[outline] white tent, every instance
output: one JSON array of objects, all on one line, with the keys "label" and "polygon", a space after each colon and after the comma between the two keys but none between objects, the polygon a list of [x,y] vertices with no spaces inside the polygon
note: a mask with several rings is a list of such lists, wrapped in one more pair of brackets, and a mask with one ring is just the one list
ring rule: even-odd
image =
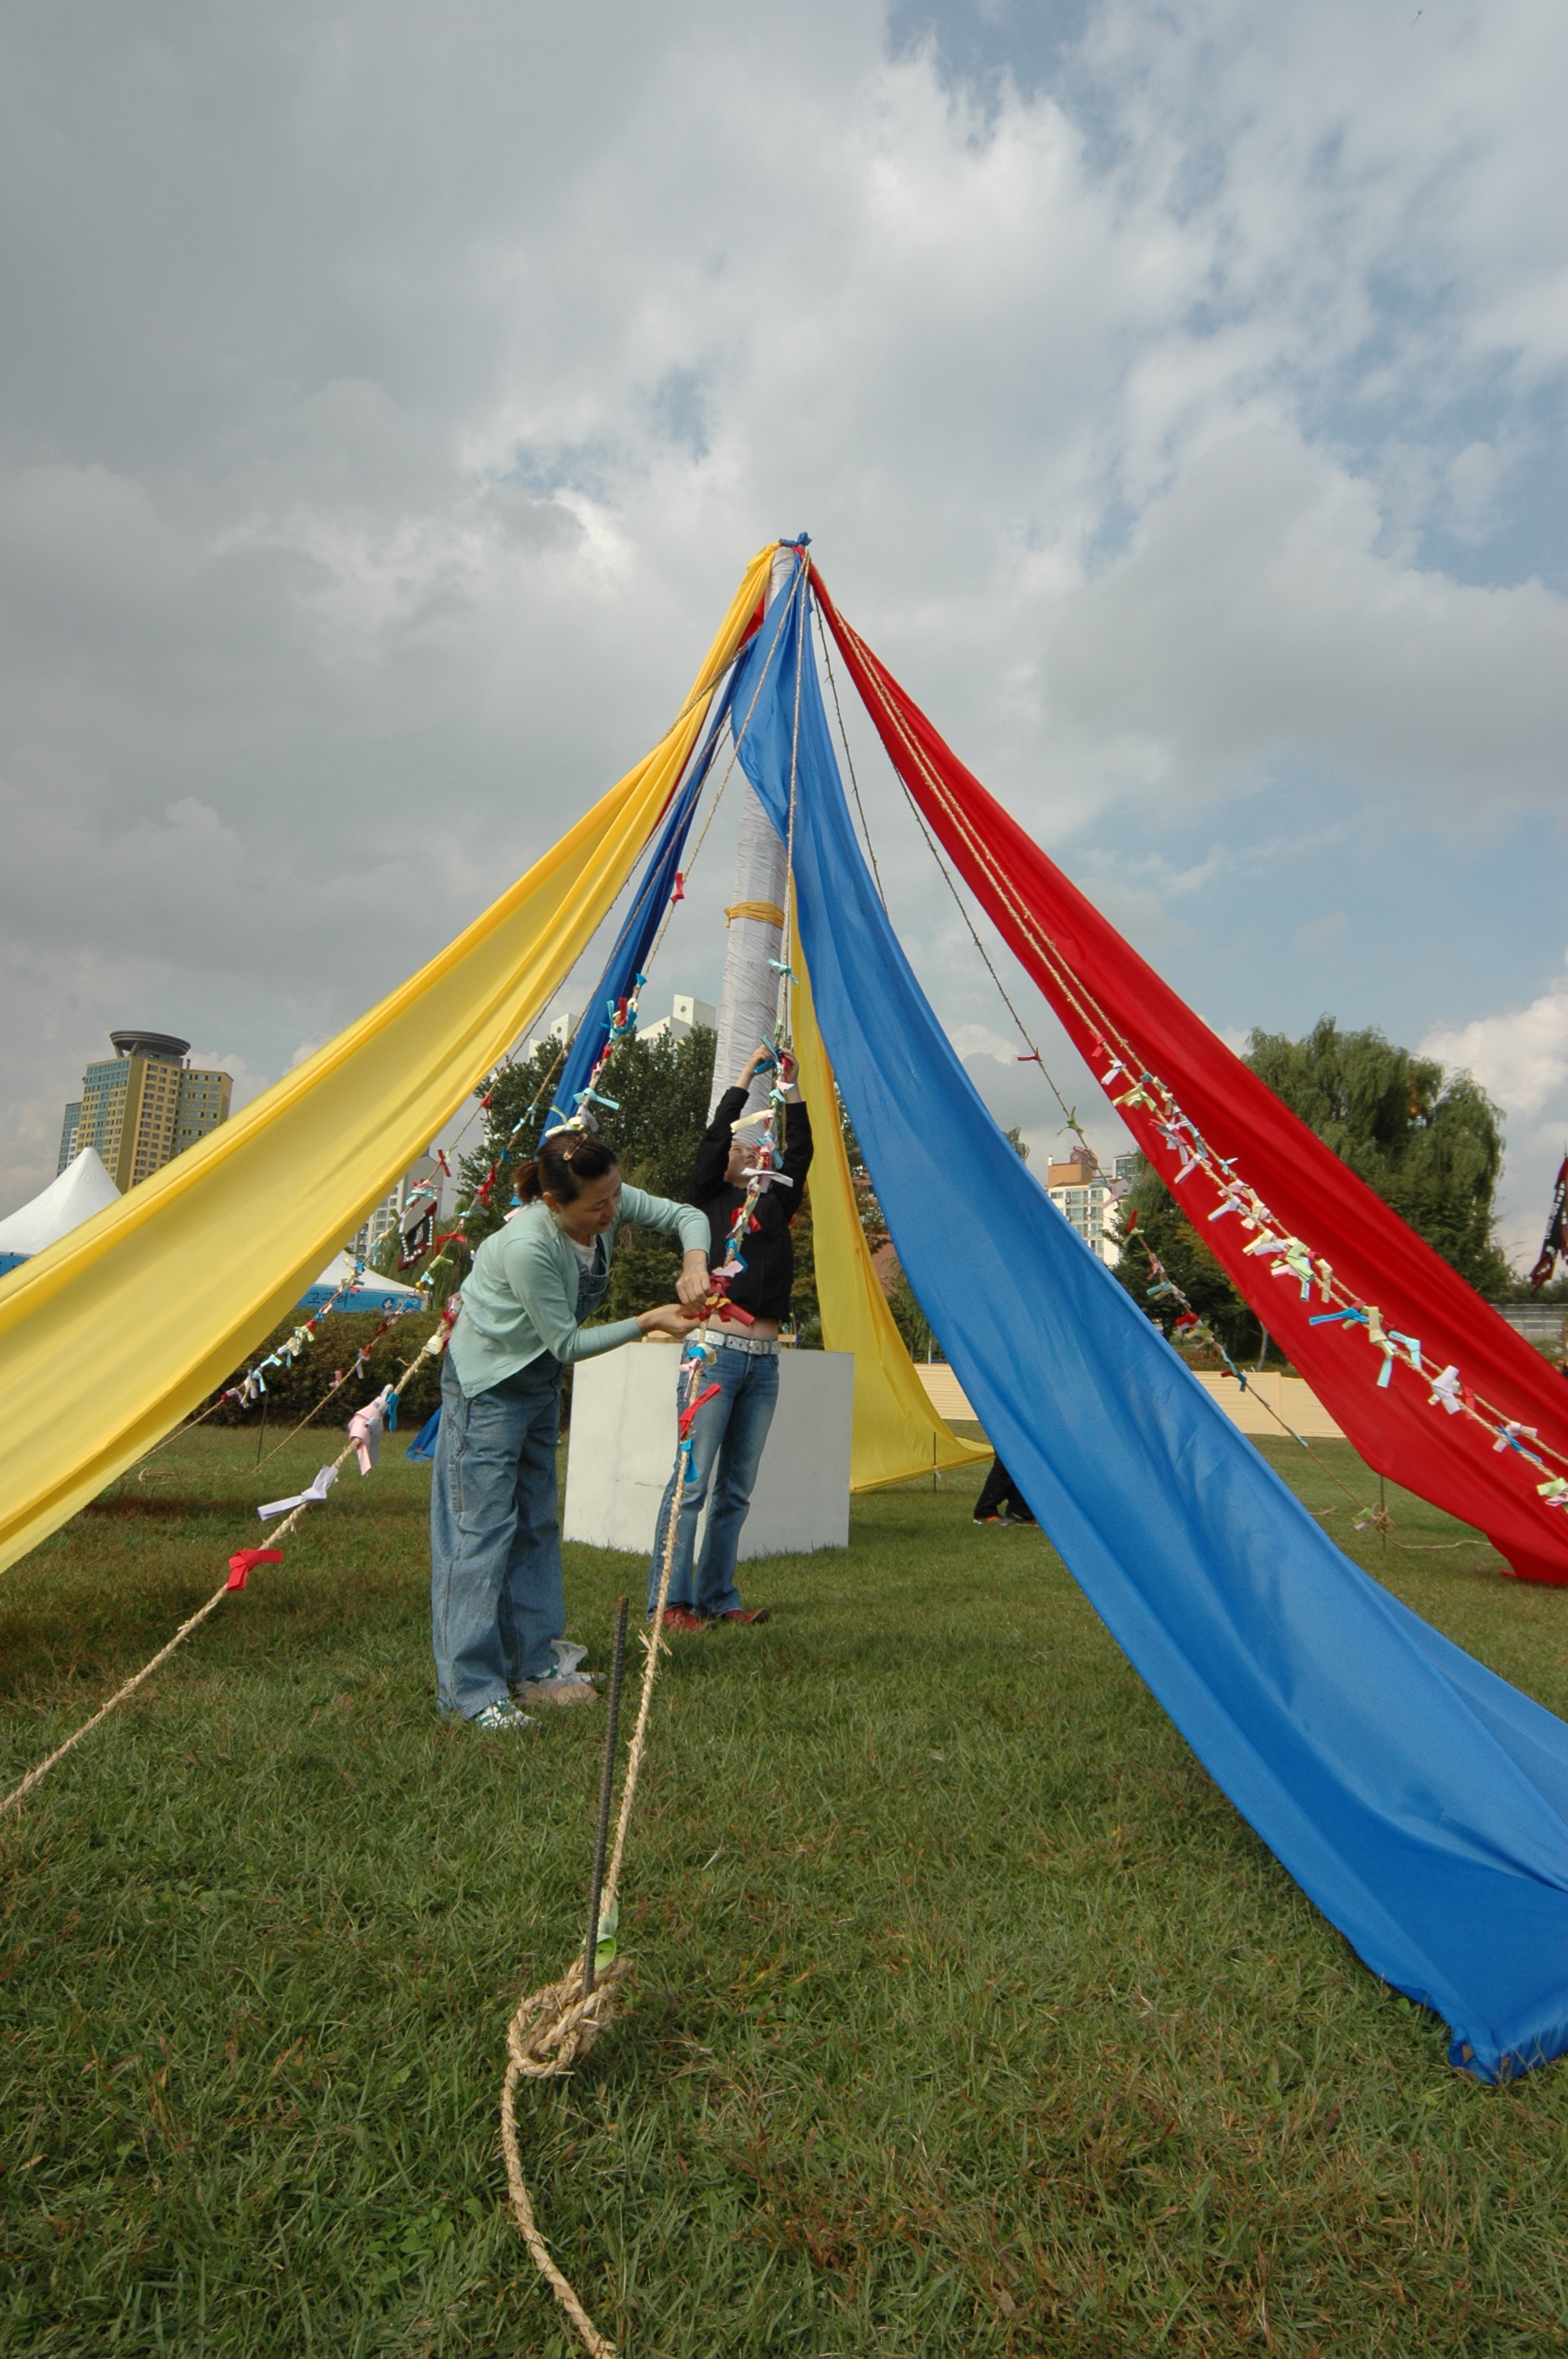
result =
[{"label": "white tent", "polygon": [[[343,1311],[406,1311],[423,1304],[426,1299],[419,1289],[366,1267],[356,1289],[338,1301],[335,1308]],[[341,1288],[346,1287],[354,1276],[354,1261],[349,1254],[341,1251],[302,1298],[297,1307],[313,1310],[323,1310]]]},{"label": "white tent", "polygon": [[40,1194],[0,1223],[0,1273],[39,1253],[119,1198],[120,1192],[95,1150],[86,1147]]}]

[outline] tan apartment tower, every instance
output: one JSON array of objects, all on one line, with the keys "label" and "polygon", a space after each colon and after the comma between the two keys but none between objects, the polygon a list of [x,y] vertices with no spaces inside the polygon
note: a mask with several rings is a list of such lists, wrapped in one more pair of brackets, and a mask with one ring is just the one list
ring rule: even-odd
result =
[{"label": "tan apartment tower", "polygon": [[81,1098],[65,1110],[59,1168],[62,1171],[81,1150],[92,1146],[122,1191],[136,1184],[228,1117],[232,1085],[228,1072],[191,1068],[186,1061],[189,1042],[136,1027],[110,1034],[115,1058],[88,1066],[83,1077]]},{"label": "tan apartment tower", "polygon": [[[1048,1165],[1047,1192],[1076,1231],[1103,1262],[1114,1266],[1119,1258],[1119,1248],[1111,1234],[1110,1220],[1116,1200],[1102,1173],[1087,1160],[1077,1159]],[[1119,1158],[1116,1176],[1122,1177]]]}]

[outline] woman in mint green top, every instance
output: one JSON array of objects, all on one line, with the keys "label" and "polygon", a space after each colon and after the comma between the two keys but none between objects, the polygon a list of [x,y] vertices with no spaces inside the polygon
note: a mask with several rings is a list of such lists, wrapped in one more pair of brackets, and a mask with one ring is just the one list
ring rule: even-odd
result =
[{"label": "woman in mint green top", "polygon": [[[549,1134],[517,1181],[521,1208],[478,1249],[442,1368],[442,1410],[432,1487],[432,1623],[439,1709],[500,1729],[530,1724],[510,1701],[589,1701],[593,1686],[560,1665],[557,1648],[566,1619],[557,1499],[556,1455],[561,1377],[566,1365],[655,1332],[684,1337],[699,1320],[708,1289],[708,1222],[698,1210],[622,1186],[613,1150],[598,1138],[569,1129]],[[685,1249],[677,1301],[594,1329],[584,1323],[606,1290],[616,1233],[626,1223],[676,1234]]]}]

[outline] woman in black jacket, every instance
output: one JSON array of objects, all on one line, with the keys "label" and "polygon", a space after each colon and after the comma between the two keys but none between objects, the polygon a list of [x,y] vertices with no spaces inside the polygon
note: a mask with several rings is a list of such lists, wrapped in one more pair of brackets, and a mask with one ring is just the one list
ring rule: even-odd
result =
[{"label": "woman in black jacket", "polygon": [[[746,1624],[767,1620],[767,1608],[746,1609],[735,1581],[738,1547],[778,1395],[780,1324],[788,1317],[795,1266],[791,1225],[798,1210],[813,1151],[809,1114],[792,1078],[787,1080],[781,1165],[753,1206],[753,1225],[739,1242],[745,1266],[728,1287],[729,1300],[752,1314],[750,1327],[714,1321],[705,1332],[717,1355],[702,1382],[719,1388],[697,1411],[692,1427],[692,1482],[683,1484],[665,1620],[668,1626],[691,1629],[719,1621]],[[730,1258],[730,1229],[750,1190],[744,1173],[752,1166],[757,1144],[734,1135],[755,1074],[772,1052],[759,1047],[719,1104],[698,1148],[690,1175],[688,1197],[710,1222],[710,1267],[716,1270]],[[659,1515],[649,1576],[649,1613],[656,1603],[667,1520],[677,1482],[672,1475]],[[711,1489],[711,1502],[699,1558],[693,1564],[696,1525]]]}]

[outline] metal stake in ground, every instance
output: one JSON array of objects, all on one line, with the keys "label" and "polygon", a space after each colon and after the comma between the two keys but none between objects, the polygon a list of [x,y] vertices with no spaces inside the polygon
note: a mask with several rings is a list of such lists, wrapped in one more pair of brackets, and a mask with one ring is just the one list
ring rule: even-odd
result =
[{"label": "metal stake in ground", "polygon": [[608,1843],[610,1812],[613,1788],[620,1697],[623,1672],[629,1601],[625,1594],[619,1599],[607,1706],[607,1720],[587,1930],[581,1981],[582,1994],[586,1997],[594,1991],[600,1902]]}]

